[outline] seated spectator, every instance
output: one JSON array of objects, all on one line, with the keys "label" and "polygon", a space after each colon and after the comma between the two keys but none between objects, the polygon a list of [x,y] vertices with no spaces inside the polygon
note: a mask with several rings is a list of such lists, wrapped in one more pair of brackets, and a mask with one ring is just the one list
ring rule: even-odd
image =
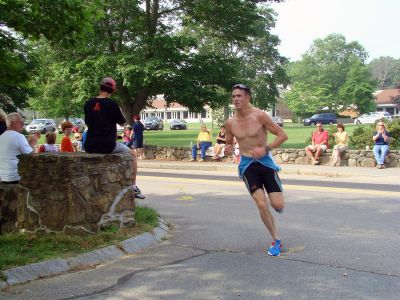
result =
[{"label": "seated spectator", "polygon": [[337,128],[338,132],[334,133],[333,135],[335,138],[336,145],[333,147],[332,158],[332,162],[331,166],[340,166],[341,157],[341,153],[348,149],[348,141],[349,137],[347,132],[345,132],[345,128],[343,124],[339,123],[338,125],[337,123]]},{"label": "seated spectator", "polygon": [[213,155],[212,159],[216,160],[219,159],[219,156],[223,149],[224,149],[226,142],[226,138],[225,136],[226,130],[224,125],[220,126],[220,131],[217,136],[216,139],[216,143],[214,146],[213,151]]},{"label": "seated spectator", "polygon": [[240,161],[240,152],[239,145],[236,139],[236,137],[234,137],[233,142],[233,149],[234,149],[232,154],[232,158],[231,162],[233,163],[237,163],[237,165]]},{"label": "seated spectator", "polygon": [[75,152],[75,151],[74,147],[70,138],[70,136],[72,132],[73,125],[71,122],[67,121],[61,124],[61,128],[63,132],[64,136],[62,139],[61,144],[60,151],[63,152]]},{"label": "seated spectator", "polygon": [[317,123],[316,125],[316,129],[317,130],[312,133],[311,140],[312,144],[306,147],[305,150],[308,157],[312,159],[312,163],[313,165],[317,165],[321,162],[319,162],[320,157],[324,151],[326,151],[329,147],[328,141],[329,137],[329,134],[327,130],[323,129],[323,127],[322,123]]},{"label": "seated spectator", "polygon": [[45,136],[46,144],[41,145],[38,149],[38,153],[51,152],[59,152],[59,148],[56,144],[55,146],[56,138],[56,133],[52,132],[47,132]]},{"label": "seated spectator", "polygon": [[198,162],[204,162],[206,157],[206,152],[208,148],[212,145],[212,136],[210,132],[207,128],[205,124],[202,124],[200,133],[198,135],[196,145],[192,145],[192,159],[189,161],[193,162],[196,161],[197,154],[197,150],[201,150],[201,158]]},{"label": "seated spectator", "polygon": [[131,148],[133,140],[132,139],[132,127],[131,125],[127,125],[124,130],[122,138],[123,140],[123,144]]},{"label": "seated spectator", "polygon": [[79,129],[76,125],[72,130],[74,134],[74,139],[72,141],[75,151],[76,152],[81,150],[82,148],[82,133],[80,133]]},{"label": "seated spectator", "polygon": [[24,122],[19,113],[10,113],[6,118],[7,129],[0,137],[0,180],[2,183],[15,184],[19,182],[20,178],[18,171],[18,161],[17,155],[22,154],[27,154],[32,153],[37,141],[33,135],[28,141],[20,132],[23,130]]},{"label": "seated spectator", "polygon": [[6,115],[3,110],[0,109],[0,135],[1,135],[7,130],[6,119]]},{"label": "seated spectator", "polygon": [[375,143],[373,149],[374,154],[377,164],[376,168],[380,169],[384,169],[385,167],[384,163],[389,149],[390,136],[390,132],[387,131],[385,123],[383,121],[379,121],[376,126],[376,130],[373,134],[373,140]]}]

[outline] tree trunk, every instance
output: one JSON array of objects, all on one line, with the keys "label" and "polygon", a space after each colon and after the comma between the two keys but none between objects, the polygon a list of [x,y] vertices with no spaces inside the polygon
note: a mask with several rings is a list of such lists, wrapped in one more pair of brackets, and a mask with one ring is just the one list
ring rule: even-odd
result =
[{"label": "tree trunk", "polygon": [[229,120],[229,104],[226,104],[224,107],[224,120],[225,122],[228,118]]},{"label": "tree trunk", "polygon": [[143,89],[137,94],[136,98],[132,99],[129,94],[127,88],[123,87],[119,89],[119,93],[122,101],[121,102],[122,111],[127,121],[130,125],[133,121],[133,116],[137,115],[141,114],[140,113],[146,106],[150,91],[147,87]]}]

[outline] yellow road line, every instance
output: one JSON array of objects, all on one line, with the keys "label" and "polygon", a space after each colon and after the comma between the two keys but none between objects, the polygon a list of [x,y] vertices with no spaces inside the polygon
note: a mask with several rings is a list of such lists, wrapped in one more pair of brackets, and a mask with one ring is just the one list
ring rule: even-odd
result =
[{"label": "yellow road line", "polygon": [[[302,191],[321,192],[355,194],[361,195],[378,196],[389,196],[400,197],[400,192],[392,191],[370,190],[348,188],[326,187],[316,186],[300,185],[284,184],[283,186],[284,190],[295,191]],[[154,180],[166,182],[180,183],[195,184],[199,184],[221,186],[221,185],[228,186],[239,186],[242,182],[235,179],[231,180],[233,181],[221,180],[200,179],[184,178],[162,177],[156,176],[142,176],[145,177],[149,177]]]}]

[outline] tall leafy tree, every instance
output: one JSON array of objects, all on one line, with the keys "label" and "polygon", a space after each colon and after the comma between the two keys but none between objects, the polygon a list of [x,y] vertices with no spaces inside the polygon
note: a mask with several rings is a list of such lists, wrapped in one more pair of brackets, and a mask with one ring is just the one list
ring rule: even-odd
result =
[{"label": "tall leafy tree", "polygon": [[[288,74],[292,84],[291,88],[284,96],[289,108],[298,115],[302,116],[326,110],[339,112],[350,105],[355,105],[361,112],[369,109],[373,100],[372,97],[365,97],[368,93],[372,94],[373,89],[369,78],[364,76],[356,76],[356,70],[363,74],[367,53],[361,45],[357,42],[353,42],[347,43],[343,35],[336,34],[332,34],[323,39],[318,39],[314,41],[310,49],[303,55],[301,60],[288,65]],[[358,86],[363,86],[363,96],[362,100],[355,96],[354,90]]]},{"label": "tall leafy tree", "polygon": [[400,85],[400,59],[395,59],[392,57],[381,57],[371,61],[368,66],[372,75],[372,79],[373,79],[377,82],[377,86],[379,89],[392,88],[396,86]]},{"label": "tall leafy tree", "polygon": [[[153,98],[158,94],[163,93],[167,102],[177,101],[193,110],[201,110],[205,104],[215,108],[226,101],[226,96],[221,90],[230,88],[233,78],[239,78],[238,62],[234,57],[225,55],[221,52],[203,51],[201,42],[190,30],[183,34],[183,28],[200,28],[206,38],[222,40],[226,44],[236,44],[249,42],[251,37],[258,37],[259,30],[257,26],[266,18],[259,11],[259,4],[266,1],[252,1],[230,0],[219,1],[203,0],[178,0],[172,1],[150,0],[143,1],[133,0],[120,0],[111,2],[103,0],[98,2],[103,15],[94,23],[94,31],[86,36],[86,41],[71,51],[55,49],[56,65],[64,61],[63,68],[68,68],[67,72],[58,72],[63,78],[57,77],[57,81],[69,82],[70,97],[78,104],[97,92],[99,80],[105,76],[113,76],[117,82],[117,92],[115,97],[120,103],[128,117],[141,111],[145,106],[150,105]],[[53,86],[54,76],[48,76],[41,91],[43,95]],[[268,36],[265,32],[264,37],[263,45],[267,43]],[[267,55],[272,53],[265,50],[263,54]],[[270,81],[272,87],[274,82]]]},{"label": "tall leafy tree", "polygon": [[23,108],[28,96],[33,92],[30,83],[30,79],[35,68],[35,60],[30,54],[30,48],[27,41],[29,39],[36,39],[44,37],[53,42],[67,47],[76,41],[83,28],[88,26],[89,15],[93,13],[86,4],[89,1],[79,0],[0,0],[0,107],[7,111],[13,111],[18,107]]}]

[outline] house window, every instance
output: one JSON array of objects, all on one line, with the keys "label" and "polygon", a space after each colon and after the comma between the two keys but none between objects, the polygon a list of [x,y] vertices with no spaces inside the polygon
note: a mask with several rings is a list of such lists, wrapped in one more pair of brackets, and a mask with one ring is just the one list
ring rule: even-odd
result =
[{"label": "house window", "polygon": [[393,107],[389,107],[391,108],[386,108],[386,112],[387,112],[392,115],[396,114],[395,113],[395,111]]},{"label": "house window", "polygon": [[188,119],[188,111],[183,111],[183,119]]},{"label": "house window", "polygon": [[203,110],[200,115],[201,118],[206,118],[207,116],[205,115],[207,115],[205,110]]},{"label": "house window", "polygon": [[172,118],[171,113],[172,112],[167,112],[167,119],[170,120]]}]

